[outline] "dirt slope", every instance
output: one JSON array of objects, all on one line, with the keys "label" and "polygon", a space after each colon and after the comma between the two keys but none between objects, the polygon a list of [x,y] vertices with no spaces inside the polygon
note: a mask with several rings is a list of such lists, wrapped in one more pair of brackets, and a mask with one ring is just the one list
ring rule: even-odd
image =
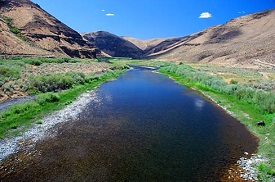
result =
[{"label": "dirt slope", "polygon": [[[0,41],[7,45],[0,47],[0,54],[6,53],[11,54],[45,54],[57,56],[63,56],[65,55],[73,57],[92,57],[96,47],[82,39],[81,35],[55,18],[42,9],[36,4],[33,3],[29,0],[0,0],[0,24],[1,34]],[[21,40],[18,38],[18,34],[12,33],[10,25],[17,28],[26,40]]]},{"label": "dirt slope", "polygon": [[148,57],[166,60],[180,61],[184,62],[203,63],[221,64],[224,65],[254,67],[260,66],[267,67],[273,67],[275,63],[275,10],[265,11],[233,19],[223,25],[220,25],[209,28],[197,33],[184,37],[170,40],[169,42],[162,42],[153,49],[145,54],[150,56]]}]

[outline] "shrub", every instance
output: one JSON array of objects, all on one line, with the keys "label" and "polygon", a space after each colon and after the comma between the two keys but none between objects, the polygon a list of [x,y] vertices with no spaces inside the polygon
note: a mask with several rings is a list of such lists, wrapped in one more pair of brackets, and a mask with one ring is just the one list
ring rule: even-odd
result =
[{"label": "shrub", "polygon": [[54,91],[63,90],[71,88],[74,84],[84,84],[85,82],[85,76],[83,73],[75,72],[69,72],[65,74],[53,74],[41,76],[34,76],[30,77],[30,85],[32,89],[42,92],[50,92]]},{"label": "shrub", "polygon": [[10,92],[14,90],[14,88],[12,84],[3,84],[2,87],[3,91],[6,92]]},{"label": "shrub", "polygon": [[31,59],[28,63],[32,65],[38,66],[42,65],[42,61],[37,59]]},{"label": "shrub", "polygon": [[9,68],[4,66],[0,66],[0,79],[1,77],[4,78],[12,78],[17,79],[21,76],[20,75],[19,71],[13,68]]},{"label": "shrub", "polygon": [[85,77],[84,73],[78,72],[68,72],[64,75],[71,77],[74,81],[74,84],[81,83],[79,84],[83,84],[85,81]]},{"label": "shrub", "polygon": [[20,32],[18,28],[13,26],[11,28],[10,26],[10,31],[15,34],[18,35],[16,34],[20,34]]},{"label": "shrub", "polygon": [[54,93],[48,93],[44,94],[41,94],[37,96],[36,96],[35,100],[38,104],[43,105],[48,102],[50,102],[50,103],[59,101],[60,99],[59,95]]},{"label": "shrub", "polygon": [[88,75],[85,77],[85,82],[88,83],[92,81],[96,81],[99,80],[99,75],[92,73]]},{"label": "shrub", "polygon": [[238,81],[233,79],[230,81],[230,84],[238,84]]}]

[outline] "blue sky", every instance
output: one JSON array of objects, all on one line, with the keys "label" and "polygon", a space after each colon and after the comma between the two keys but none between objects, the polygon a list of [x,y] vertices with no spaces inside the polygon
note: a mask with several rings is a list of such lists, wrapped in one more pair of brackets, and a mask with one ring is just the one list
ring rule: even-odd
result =
[{"label": "blue sky", "polygon": [[275,8],[275,0],[137,0],[79,0],[75,1],[71,0],[31,0],[38,4],[45,10],[67,25],[80,33],[102,30],[121,36],[129,36],[141,39],[161,38],[172,37],[178,37],[188,35],[199,31],[214,25],[222,24],[233,18],[244,15],[268,9]]}]

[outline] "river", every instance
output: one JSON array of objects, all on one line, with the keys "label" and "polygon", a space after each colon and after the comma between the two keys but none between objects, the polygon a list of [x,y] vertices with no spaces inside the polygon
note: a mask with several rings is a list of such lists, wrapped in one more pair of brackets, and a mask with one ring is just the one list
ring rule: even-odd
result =
[{"label": "river", "polygon": [[5,160],[13,164],[14,172],[1,174],[2,181],[140,181],[219,181],[227,170],[229,165],[234,164],[240,157],[244,156],[244,152],[254,153],[257,147],[257,143],[255,139],[245,128],[242,124],[210,101],[193,91],[181,86],[164,76],[145,69],[132,69],[114,81],[103,84],[93,93],[95,98],[79,116],[77,120],[59,124],[55,128],[57,135],[36,143],[33,149],[29,149],[31,158],[25,153],[15,154]]}]

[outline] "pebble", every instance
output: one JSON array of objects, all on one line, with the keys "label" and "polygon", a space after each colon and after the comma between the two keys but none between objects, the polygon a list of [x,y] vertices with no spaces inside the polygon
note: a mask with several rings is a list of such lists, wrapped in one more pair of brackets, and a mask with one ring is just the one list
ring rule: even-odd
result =
[{"label": "pebble", "polygon": [[241,172],[240,176],[245,180],[258,181],[257,175],[258,171],[256,167],[259,163],[266,161],[261,155],[258,155],[252,154],[252,157],[250,158],[241,157],[237,162],[237,164],[245,170],[245,172]]},{"label": "pebble", "polygon": [[56,111],[42,119],[42,124],[40,125],[35,125],[31,128],[20,135],[15,137],[2,139],[0,141],[0,161],[1,161],[6,157],[11,154],[18,152],[18,151],[22,145],[22,141],[26,141],[29,140],[31,141],[29,145],[31,146],[28,147],[32,148],[34,143],[40,140],[42,140],[46,137],[52,137],[56,136],[57,132],[53,133],[52,130],[56,124],[66,122],[77,119],[79,115],[92,100],[96,103],[100,103],[101,101],[97,95],[96,92],[86,92],[81,95],[73,102],[60,111]]}]

